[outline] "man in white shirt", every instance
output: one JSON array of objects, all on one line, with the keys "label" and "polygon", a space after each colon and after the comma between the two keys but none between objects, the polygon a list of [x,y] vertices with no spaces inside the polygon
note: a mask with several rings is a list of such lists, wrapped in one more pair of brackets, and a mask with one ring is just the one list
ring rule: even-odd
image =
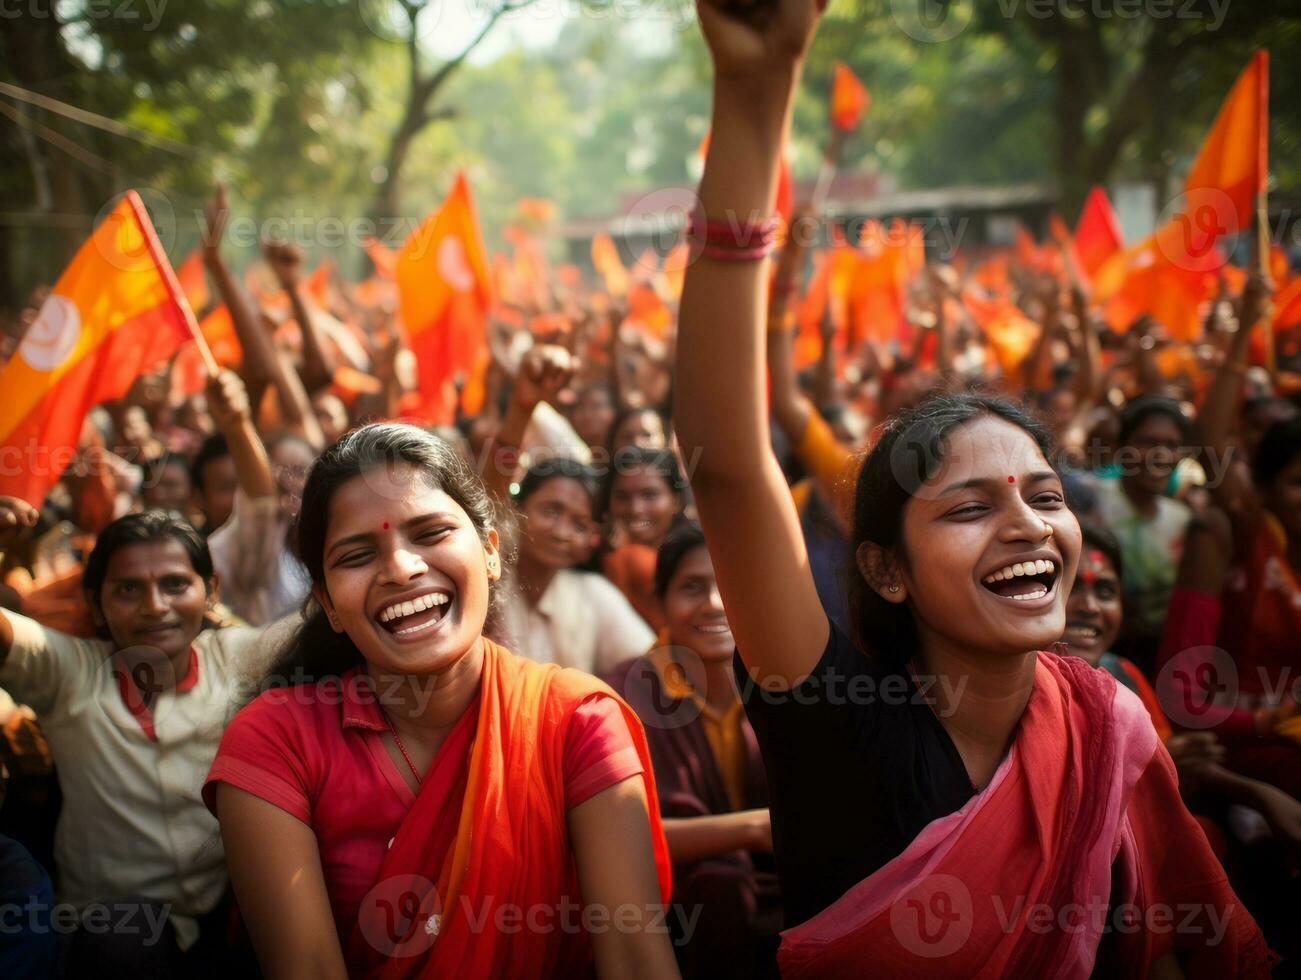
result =
[{"label": "man in white shirt", "polygon": [[[84,639],[49,629],[16,613],[0,610],[0,685],[36,711],[55,760],[64,801],[55,837],[57,899],[76,908],[84,924],[73,945],[85,957],[109,955],[156,967],[164,940],[185,952],[200,939],[198,920],[215,909],[224,897],[228,879],[217,825],[199,795],[226,723],[291,631],[291,621],[267,630],[202,628],[217,594],[208,550],[194,527],[159,510],[121,517],[102,532],[86,564],[83,578],[92,612],[105,638]],[[12,498],[0,498],[0,519],[18,513],[19,519],[0,520],[0,535],[21,523],[30,507]],[[99,934],[91,926],[92,918],[111,927]],[[145,906],[161,911],[161,917],[140,914]],[[106,946],[95,946],[99,935],[108,937]]]}]

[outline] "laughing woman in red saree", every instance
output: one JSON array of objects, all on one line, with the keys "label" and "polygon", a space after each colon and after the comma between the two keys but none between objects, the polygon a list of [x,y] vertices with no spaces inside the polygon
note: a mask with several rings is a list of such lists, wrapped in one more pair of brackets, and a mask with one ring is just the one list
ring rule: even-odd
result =
[{"label": "laughing woman in red saree", "polygon": [[861,469],[855,500],[854,640],[829,623],[815,590],[797,516],[770,445],[763,379],[765,247],[775,235],[770,216],[792,97],[821,0],[775,0],[759,5],[697,6],[715,67],[712,133],[691,233],[699,252],[687,273],[680,314],[674,420],[684,454],[696,461],[691,484],[738,650],[738,681],[766,763],[775,849],[788,925],[779,956],[783,975],[1086,977],[1096,968],[1123,975],[1267,976],[1269,951],[1179,797],[1174,770],[1139,699],[1081,661],[1042,651],[1060,637],[1081,546],[1078,522],[1066,507],[1045,431],[1011,402],[971,395],[940,397],[889,423]]},{"label": "laughing woman in red saree", "polygon": [[604,684],[585,674],[518,658],[483,635],[502,563],[489,500],[477,479],[446,444],[412,426],[379,424],[348,433],[318,459],[304,489],[297,544],[313,580],[317,607],[275,675],[289,685],[266,690],[239,713],[226,732],[204,792],[220,823],[236,897],[268,977],[573,976],[596,970],[601,975],[677,975],[661,909],[669,896],[668,860],[643,731],[635,716]]}]

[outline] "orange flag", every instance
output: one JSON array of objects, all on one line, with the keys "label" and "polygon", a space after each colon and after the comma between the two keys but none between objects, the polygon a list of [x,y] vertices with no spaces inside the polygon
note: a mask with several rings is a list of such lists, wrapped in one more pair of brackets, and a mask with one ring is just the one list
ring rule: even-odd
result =
[{"label": "orange flag", "polygon": [[830,299],[833,258],[831,252],[821,252],[814,257],[814,271],[807,291],[796,307],[797,336],[794,341],[794,356],[797,369],[802,369],[817,361],[822,348],[821,325]]},{"label": "orange flag", "polygon": [[963,305],[984,335],[1005,375],[1012,375],[1028,355],[1038,337],[1040,328],[1021,311],[1008,295],[987,295],[975,287],[969,287],[963,291]]},{"label": "orange flag", "polygon": [[176,271],[178,282],[192,310],[197,312],[206,308],[211,300],[204,267],[200,251],[196,247],[187,257]]},{"label": "orange flag", "polygon": [[627,270],[611,237],[605,233],[600,233],[593,237],[591,245],[591,256],[594,268],[604,279],[607,291],[614,296],[622,296],[627,292],[629,279]]},{"label": "orange flag", "polygon": [[869,93],[852,71],[845,63],[837,61],[831,95],[831,119],[833,126],[842,131],[848,131],[855,128],[870,103]]},{"label": "orange flag", "polygon": [[1258,194],[1265,190],[1268,167],[1268,52],[1261,50],[1255,53],[1224,101],[1185,181],[1186,202],[1182,213],[1201,231],[1214,234],[1235,234],[1250,228]]},{"label": "orange flag", "polygon": [[181,287],[157,239],[141,200],[129,190],[80,248],[51,291],[15,353],[0,374],[0,460],[0,494],[21,497],[37,507],[71,461],[77,447],[84,415],[95,405],[125,395],[138,376],[165,360],[191,336],[191,318]]},{"label": "orange flag", "polygon": [[483,361],[480,353],[487,347],[486,319],[492,300],[488,265],[468,184],[463,174],[459,174],[442,206],[414,231],[397,255],[395,266],[401,316],[418,363],[418,380],[424,415],[433,424],[447,424],[454,420],[456,400],[453,383],[459,374],[466,380]]},{"label": "orange flag", "polygon": [[550,304],[550,281],[552,276],[548,261],[539,243],[529,231],[520,225],[508,225],[503,228],[503,234],[514,247],[512,265],[515,287],[520,294],[521,301],[538,309],[546,309]]},{"label": "orange flag", "polygon": [[1220,110],[1185,181],[1185,201],[1179,213],[1141,243],[1108,259],[1097,272],[1094,295],[1107,302],[1105,314],[1114,328],[1123,329],[1140,313],[1150,314],[1164,324],[1177,339],[1188,340],[1200,335],[1201,305],[1211,297],[1217,273],[1226,261],[1215,244],[1219,236],[1248,230],[1258,194],[1264,191],[1267,173],[1268,85],[1268,54],[1259,50],[1239,77]]},{"label": "orange flag", "polygon": [[1123,236],[1115,213],[1103,188],[1095,186],[1090,192],[1082,209],[1073,237],[1075,249],[1084,273],[1090,277],[1094,276],[1104,263],[1123,248]]},{"label": "orange flag", "polygon": [[663,338],[673,322],[672,314],[651,285],[644,283],[635,283],[628,290],[628,310],[626,321],[629,326],[657,340]]},{"label": "orange flag", "polygon": [[1216,286],[1217,273],[1225,263],[1224,257],[1215,246],[1213,233],[1198,234],[1182,213],[1133,247],[1112,257],[1099,270],[1094,283],[1095,298],[1104,304],[1104,315],[1113,328],[1124,331],[1139,314],[1148,314],[1164,324],[1177,340],[1192,340],[1201,334],[1201,304],[1210,298]]},{"label": "orange flag", "polygon": [[376,274],[384,278],[390,279],[394,278],[396,257],[394,251],[375,238],[366,238],[364,248],[374,267]]},{"label": "orange flag", "polygon": [[852,336],[848,339],[851,348],[864,338],[885,342],[895,339],[899,334],[903,323],[906,279],[907,274],[905,242],[893,240],[903,226],[896,222],[889,233],[876,221],[867,221],[859,234],[862,247],[855,266],[849,294]]}]

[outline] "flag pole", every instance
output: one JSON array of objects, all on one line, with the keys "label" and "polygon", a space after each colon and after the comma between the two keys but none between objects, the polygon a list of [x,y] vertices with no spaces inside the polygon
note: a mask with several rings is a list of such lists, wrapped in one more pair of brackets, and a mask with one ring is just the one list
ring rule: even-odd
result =
[{"label": "flag pole", "polygon": [[[1266,283],[1266,297],[1261,324],[1265,366],[1272,378],[1276,368],[1274,334],[1272,319],[1273,311],[1269,296],[1273,293],[1269,267],[1270,253],[1270,236],[1268,214],[1267,191],[1262,190],[1257,195],[1253,214],[1254,232],[1251,242],[1251,256],[1253,269]],[[1240,329],[1251,329],[1255,324],[1240,325]]]},{"label": "flag pole", "polygon": [[209,347],[172,266],[163,249],[143,203],[134,190],[128,190],[125,195],[131,207],[150,253],[163,279],[171,298],[179,308],[200,354],[207,372],[214,379],[221,371]]}]

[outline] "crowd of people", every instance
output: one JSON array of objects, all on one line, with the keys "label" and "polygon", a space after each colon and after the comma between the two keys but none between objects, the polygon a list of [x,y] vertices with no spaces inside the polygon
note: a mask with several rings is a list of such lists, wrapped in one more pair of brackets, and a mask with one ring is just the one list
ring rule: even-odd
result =
[{"label": "crowd of people", "polygon": [[[821,5],[782,0],[765,17],[702,3],[699,15],[715,68],[713,123],[681,289],[644,262],[631,273],[673,313],[666,328],[649,331],[609,282],[560,276],[492,311],[483,388],[450,425],[423,425],[391,279],[310,281],[294,245],[269,241],[255,275],[235,276],[222,256],[223,192],[209,208],[202,261],[239,339],[240,362],[195,387],[174,358],[86,416],[76,457],[45,500],[0,499],[0,754],[0,976],[679,976],[1263,976],[1300,955],[1293,926],[1301,867],[1301,358],[1293,333],[1259,347],[1271,291],[1264,270],[1226,270],[1196,339],[1176,339],[1152,317],[1115,329],[1069,264],[987,249],[917,266],[898,326],[862,332],[817,287],[815,270],[851,236],[806,204],[783,225],[770,217],[792,96]],[[1020,347],[987,331],[978,307],[994,279],[1034,334]]]}]

